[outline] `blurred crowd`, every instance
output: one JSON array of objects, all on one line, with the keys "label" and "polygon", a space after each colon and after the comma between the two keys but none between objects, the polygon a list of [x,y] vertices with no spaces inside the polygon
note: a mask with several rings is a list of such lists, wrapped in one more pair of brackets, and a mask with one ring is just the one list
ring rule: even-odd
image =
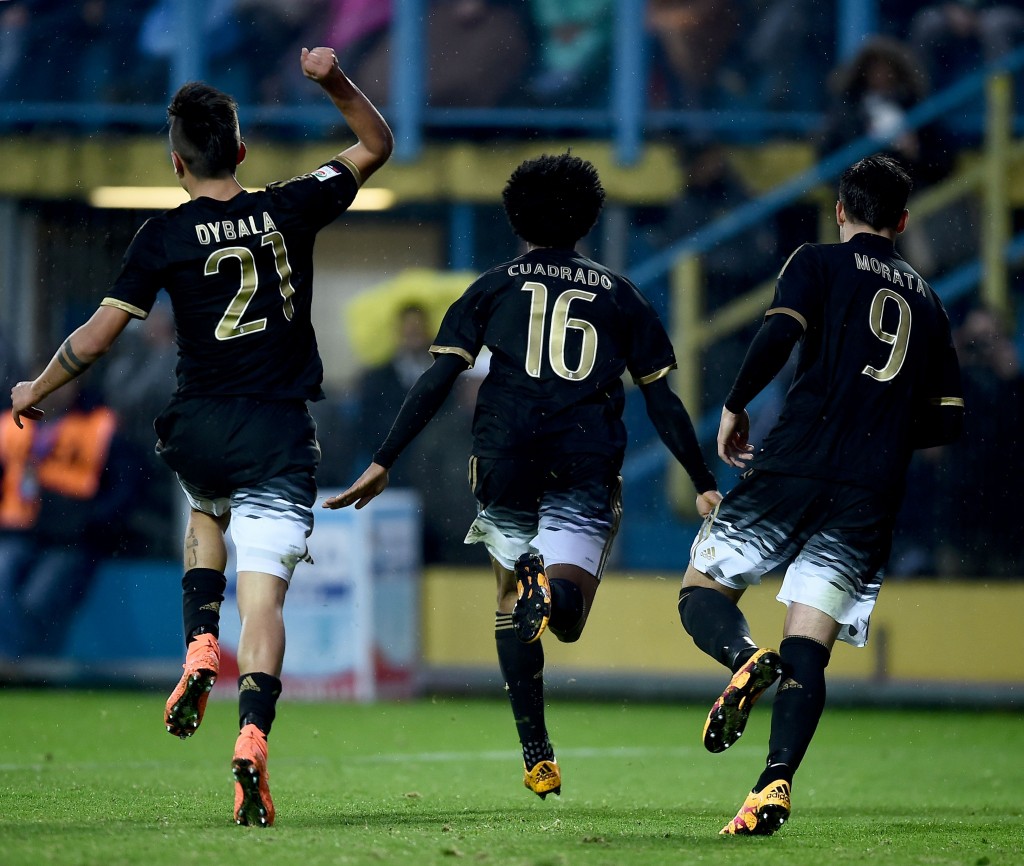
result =
[{"label": "blurred crowd", "polygon": [[[212,0],[191,4],[178,0],[4,0],[0,5],[0,100],[163,103],[176,53],[191,39],[188,51],[204,53],[204,76],[246,104],[293,105],[310,98],[295,61],[299,47],[326,44],[336,49],[344,67],[379,105],[389,104],[394,5],[390,0]],[[836,70],[838,3],[809,0],[648,0],[643,4],[649,103],[653,108],[823,111],[829,107],[830,90],[822,86]],[[431,107],[563,106],[588,107],[607,105],[616,31],[616,0],[424,0],[425,94]],[[894,111],[921,97],[927,88],[938,89],[1022,42],[1024,11],[1013,0],[906,0],[897,4],[876,3],[878,34],[900,43],[898,71],[914,71],[888,99],[868,100],[859,110],[871,124],[895,123]],[[866,83],[851,70],[836,75],[832,97],[846,102],[864,100]],[[185,20],[188,11],[197,11],[200,21]]]}]

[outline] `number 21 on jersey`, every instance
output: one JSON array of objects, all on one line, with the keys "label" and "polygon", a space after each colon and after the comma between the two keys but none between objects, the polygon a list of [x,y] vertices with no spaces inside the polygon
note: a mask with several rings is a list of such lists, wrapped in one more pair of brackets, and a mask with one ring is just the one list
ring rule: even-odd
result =
[{"label": "number 21 on jersey", "polygon": [[[246,247],[238,246],[219,249],[212,253],[206,261],[204,272],[208,277],[218,273],[223,263],[229,259],[237,259],[240,266],[240,287],[226,309],[215,330],[217,340],[223,341],[262,331],[267,327],[266,317],[242,323],[242,318],[259,286],[259,273],[254,252]],[[291,270],[284,239],[280,232],[275,231],[264,235],[261,240],[262,246],[272,248],[278,279],[278,288],[283,300],[282,312],[286,320],[291,321],[294,314],[292,297],[295,291],[291,282]]]}]

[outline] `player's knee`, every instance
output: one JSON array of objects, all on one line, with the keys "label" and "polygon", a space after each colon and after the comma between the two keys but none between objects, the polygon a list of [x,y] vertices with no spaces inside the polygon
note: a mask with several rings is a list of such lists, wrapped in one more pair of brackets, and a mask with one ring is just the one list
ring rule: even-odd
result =
[{"label": "player's knee", "polygon": [[554,626],[549,626],[550,630],[559,641],[563,643],[573,643],[578,641],[582,635],[585,627],[585,619],[580,621],[571,628],[561,628]]}]

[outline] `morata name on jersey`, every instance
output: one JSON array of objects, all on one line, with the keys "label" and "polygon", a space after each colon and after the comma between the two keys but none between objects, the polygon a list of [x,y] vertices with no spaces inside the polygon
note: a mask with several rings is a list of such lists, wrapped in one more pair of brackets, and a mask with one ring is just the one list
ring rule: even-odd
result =
[{"label": "morata name on jersey", "polygon": [[611,278],[592,269],[579,267],[575,269],[571,267],[537,262],[523,262],[511,265],[508,269],[509,276],[546,276],[591,286],[601,285],[604,289],[611,289],[612,283]]},{"label": "morata name on jersey", "polygon": [[924,280],[912,273],[900,271],[883,262],[879,262],[876,258],[854,252],[857,270],[869,270],[888,280],[892,283],[924,295],[926,291]]},{"label": "morata name on jersey", "polygon": [[262,227],[258,226],[256,215],[251,215],[235,220],[225,220],[194,225],[200,244],[218,243],[222,240],[233,240],[269,232],[276,231],[276,227],[268,212],[264,211],[262,215]]}]

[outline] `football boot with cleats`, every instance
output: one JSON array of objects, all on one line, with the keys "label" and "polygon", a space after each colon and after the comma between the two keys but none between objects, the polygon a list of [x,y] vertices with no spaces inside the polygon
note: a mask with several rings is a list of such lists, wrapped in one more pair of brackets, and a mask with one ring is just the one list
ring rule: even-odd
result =
[{"label": "football boot with cleats", "polygon": [[194,734],[202,721],[209,695],[219,672],[220,650],[217,638],[211,634],[203,633],[198,635],[189,643],[182,677],[166,702],[164,720],[167,732],[185,740]]},{"label": "football boot with cleats", "polygon": [[771,685],[777,681],[782,672],[781,658],[776,650],[764,648],[759,650],[734,674],[725,690],[712,706],[703,729],[703,742],[706,749],[713,753],[721,752],[733,745],[743,733],[751,710],[755,703]]},{"label": "football boot with cleats", "polygon": [[527,644],[535,642],[541,637],[548,625],[551,614],[551,594],[550,585],[546,576],[543,558],[537,554],[526,553],[519,557],[515,565],[518,598],[512,612],[512,623],[514,632],[520,641]]},{"label": "football boot with cleats", "polygon": [[232,764],[232,773],[235,781],[234,822],[239,825],[268,827],[274,823],[275,811],[269,788],[269,773],[267,768],[268,748],[266,736],[256,725],[248,724],[242,728],[236,742]]},{"label": "football boot with cleats", "polygon": [[545,799],[550,792],[560,796],[561,784],[561,778],[560,769],[555,759],[541,760],[531,768],[524,766],[524,786],[538,795],[541,799]]},{"label": "football boot with cleats", "polygon": [[778,780],[766,786],[760,792],[751,792],[735,817],[720,831],[720,835],[772,835],[788,820],[791,810],[790,783],[784,780]]}]

